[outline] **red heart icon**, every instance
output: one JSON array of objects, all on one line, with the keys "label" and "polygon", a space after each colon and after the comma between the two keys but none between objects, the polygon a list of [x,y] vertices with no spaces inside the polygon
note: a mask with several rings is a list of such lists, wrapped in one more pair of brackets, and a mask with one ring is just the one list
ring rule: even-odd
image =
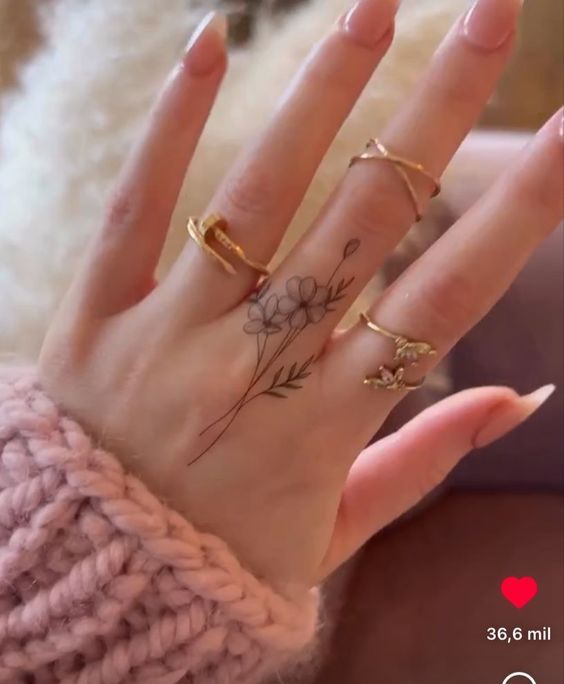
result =
[{"label": "red heart icon", "polygon": [[538,586],[536,581],[530,577],[517,578],[513,577],[508,577],[501,583],[501,590],[504,597],[517,608],[521,609],[531,601],[536,595],[538,591]]}]

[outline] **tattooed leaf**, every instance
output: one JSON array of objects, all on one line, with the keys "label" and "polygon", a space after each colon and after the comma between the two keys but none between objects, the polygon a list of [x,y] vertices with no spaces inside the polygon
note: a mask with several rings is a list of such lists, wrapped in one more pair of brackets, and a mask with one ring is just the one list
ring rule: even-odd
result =
[{"label": "tattooed leaf", "polygon": [[297,363],[294,363],[291,367],[291,368],[288,374],[288,379],[294,377],[296,369],[297,369]]},{"label": "tattooed leaf", "polygon": [[346,259],[353,255],[358,249],[360,245],[360,241],[357,239],[351,239],[345,246],[343,254],[343,258]]},{"label": "tattooed leaf", "polygon": [[343,299],[346,295],[346,291],[351,284],[354,280],[354,276],[348,280],[345,281],[344,279],[341,280],[337,288],[335,293],[329,301],[328,304],[332,304]]},{"label": "tattooed leaf", "polygon": [[281,367],[277,372],[274,377],[272,383],[271,387],[274,387],[277,383],[284,369],[284,367]]},{"label": "tattooed leaf", "polygon": [[303,388],[303,386],[295,383],[289,382],[288,382],[284,384],[284,388],[293,389],[297,390]]},{"label": "tattooed leaf", "polygon": [[300,370],[300,374],[307,370],[307,369],[311,364],[313,361],[315,357],[313,355],[307,359],[301,367]]},{"label": "tattooed leaf", "polygon": [[284,395],[274,390],[267,390],[269,391],[265,391],[264,394],[267,395],[278,398],[282,399],[286,399],[287,397]]}]

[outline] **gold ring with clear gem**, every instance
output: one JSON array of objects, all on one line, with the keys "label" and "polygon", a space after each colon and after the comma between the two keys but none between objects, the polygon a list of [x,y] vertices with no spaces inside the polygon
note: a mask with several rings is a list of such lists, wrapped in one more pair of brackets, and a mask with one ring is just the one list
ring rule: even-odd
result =
[{"label": "gold ring with clear gem", "polygon": [[264,276],[269,276],[270,272],[266,266],[248,256],[240,245],[234,242],[227,234],[228,222],[218,214],[211,214],[203,220],[193,217],[188,218],[187,231],[189,235],[199,247],[217,261],[229,275],[236,275],[237,271],[234,266],[210,245],[209,238],[212,237],[229,252],[233,254],[248,266]]}]

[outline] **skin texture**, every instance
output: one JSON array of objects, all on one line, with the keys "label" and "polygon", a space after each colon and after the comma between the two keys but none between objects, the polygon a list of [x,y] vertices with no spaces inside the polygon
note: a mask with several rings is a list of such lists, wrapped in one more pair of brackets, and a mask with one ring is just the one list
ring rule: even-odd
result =
[{"label": "skin texture", "polygon": [[[40,373],[47,390],[160,495],[197,525],[224,538],[250,568],[273,583],[303,589],[328,576],[370,536],[430,491],[486,433],[493,440],[521,422],[549,396],[550,387],[523,399],[509,388],[480,388],[457,395],[428,410],[397,433],[360,453],[404,392],[370,389],[362,380],[393,358],[393,342],[359,325],[337,336],[334,330],[345,311],[413,222],[413,209],[397,171],[382,163],[361,163],[348,170],[312,228],[268,280],[268,289],[258,286],[258,274],[231,256],[238,273],[231,277],[191,241],[163,283],[155,284],[154,273],[183,177],[225,71],[224,24],[219,16],[207,22],[164,88],[147,130],[119,179],[106,219],[46,338],[40,360]],[[560,114],[551,119],[513,168],[379,300],[370,313],[374,320],[413,339],[430,341],[438,352],[405,369],[407,380],[415,383],[495,303],[539,242],[554,228],[562,215]],[[361,36],[350,17],[342,19],[316,47],[288,91],[274,117],[220,185],[208,209],[227,218],[230,236],[259,261],[269,262],[327,147],[392,39],[394,0],[364,0]],[[381,138],[393,151],[423,163],[439,176],[478,117],[510,56],[520,5],[517,0],[481,0],[471,24],[481,15],[481,32],[471,34],[463,17],[453,28],[414,95]],[[432,189],[423,177],[412,177],[423,202]],[[248,404],[249,386],[261,394]],[[367,47],[367,21],[375,40]],[[228,429],[216,421],[227,414]]]}]

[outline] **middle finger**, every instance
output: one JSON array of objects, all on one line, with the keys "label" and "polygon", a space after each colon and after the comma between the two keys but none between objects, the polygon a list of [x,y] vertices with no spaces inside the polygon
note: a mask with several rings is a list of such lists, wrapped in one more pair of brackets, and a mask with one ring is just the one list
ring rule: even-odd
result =
[{"label": "middle finger", "polygon": [[[414,221],[413,206],[398,172],[387,163],[362,162],[350,169],[313,226],[273,276],[270,291],[285,294],[284,308],[289,308],[293,300],[302,308],[292,319],[296,325],[312,326],[306,341],[301,337],[304,354],[312,354],[322,347],[336,323]],[[426,75],[410,100],[381,137],[392,152],[421,163],[435,176],[440,176],[481,112],[497,83],[510,54],[521,4],[521,0],[478,0],[473,8],[457,22],[438,50]],[[433,185],[426,179],[410,172],[417,193],[428,201]]]},{"label": "middle finger", "polygon": [[[245,151],[221,184],[205,214],[221,214],[229,224],[229,236],[255,260],[266,264],[271,259],[291,219],[298,208],[318,166],[381,58],[391,43],[393,32],[393,19],[400,0],[362,0],[339,21],[329,35],[315,48],[283,98],[270,123],[249,150]],[[238,304],[256,283],[258,274],[241,262],[232,262],[237,270],[236,276],[228,275],[208,256],[189,241],[161,289],[161,296],[168,297],[179,316],[174,317],[184,326],[187,316],[192,321],[210,320]],[[198,302],[189,296],[195,289],[206,292],[207,296],[198,309]]]}]

